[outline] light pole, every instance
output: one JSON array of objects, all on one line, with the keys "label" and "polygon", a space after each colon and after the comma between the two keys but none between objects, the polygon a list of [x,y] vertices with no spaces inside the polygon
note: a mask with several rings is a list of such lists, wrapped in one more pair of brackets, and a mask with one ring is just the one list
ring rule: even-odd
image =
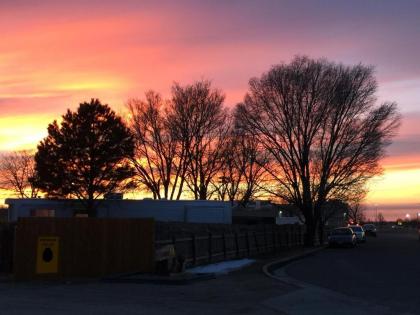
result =
[{"label": "light pole", "polygon": [[406,219],[406,226],[407,228],[411,228],[410,215],[408,212],[405,217]]},{"label": "light pole", "polygon": [[416,226],[419,240],[420,242],[420,231],[419,220],[420,212],[417,212],[417,228]]}]

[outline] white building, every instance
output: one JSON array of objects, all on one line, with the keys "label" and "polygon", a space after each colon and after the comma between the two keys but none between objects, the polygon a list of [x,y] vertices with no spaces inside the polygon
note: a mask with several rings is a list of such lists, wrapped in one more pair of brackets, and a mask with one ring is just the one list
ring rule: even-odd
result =
[{"label": "white building", "polygon": [[[181,200],[177,201],[163,200],[156,200],[103,199],[98,200],[97,217],[118,218],[153,218],[157,221],[188,222],[199,223],[215,223],[232,224],[232,210],[229,202],[217,201],[207,201]],[[5,203],[8,205],[8,222],[15,222],[20,217],[72,217],[84,207],[80,200],[67,199],[63,200],[55,199],[31,199],[6,199]]]}]

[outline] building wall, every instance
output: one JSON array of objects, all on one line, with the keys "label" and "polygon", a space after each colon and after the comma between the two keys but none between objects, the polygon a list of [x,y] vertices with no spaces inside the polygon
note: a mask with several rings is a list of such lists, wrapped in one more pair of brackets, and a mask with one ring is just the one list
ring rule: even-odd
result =
[{"label": "building wall", "polygon": [[[104,199],[99,201],[97,216],[111,218],[153,218],[158,221],[188,222],[199,223],[221,223],[230,224],[232,221],[232,212],[229,202],[213,201],[202,201],[182,200],[178,201],[160,200],[110,200]],[[17,217],[28,217],[40,215],[58,217],[73,217],[74,213],[82,209],[81,201],[75,200],[24,199],[6,199],[6,204],[9,204],[8,215],[8,220],[11,222],[17,221]]]}]

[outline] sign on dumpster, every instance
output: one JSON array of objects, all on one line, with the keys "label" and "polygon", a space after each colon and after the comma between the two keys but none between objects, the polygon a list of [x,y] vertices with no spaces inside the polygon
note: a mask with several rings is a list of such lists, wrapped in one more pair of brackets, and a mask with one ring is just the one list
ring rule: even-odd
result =
[{"label": "sign on dumpster", "polygon": [[42,237],[38,237],[37,247],[36,274],[58,273],[58,266],[59,244],[59,237],[51,236],[44,236]]}]

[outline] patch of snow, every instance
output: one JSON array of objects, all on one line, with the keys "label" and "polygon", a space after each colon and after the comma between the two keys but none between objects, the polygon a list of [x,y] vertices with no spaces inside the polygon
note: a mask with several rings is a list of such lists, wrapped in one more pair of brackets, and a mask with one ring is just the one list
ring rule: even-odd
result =
[{"label": "patch of snow", "polygon": [[251,264],[255,262],[255,260],[251,259],[240,259],[238,260],[234,260],[228,261],[196,267],[186,270],[186,272],[194,274],[204,274],[208,273],[221,274],[226,274],[232,271],[242,268]]}]

